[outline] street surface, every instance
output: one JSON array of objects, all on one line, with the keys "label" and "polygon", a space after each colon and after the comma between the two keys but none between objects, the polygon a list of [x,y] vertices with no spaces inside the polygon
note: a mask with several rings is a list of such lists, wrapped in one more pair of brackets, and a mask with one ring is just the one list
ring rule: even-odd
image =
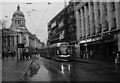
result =
[{"label": "street surface", "polygon": [[120,81],[119,76],[120,78],[120,74],[115,72],[113,72],[99,65],[94,64],[84,63],[76,61],[63,62],[59,62],[48,59],[41,57],[37,58],[39,59],[33,59],[30,63],[30,60],[28,60],[29,61],[29,65],[26,59],[26,61],[22,62],[22,61],[18,63],[14,63],[16,64],[16,68],[15,65],[11,65],[14,67],[10,67],[7,62],[9,61],[9,65],[10,64],[12,64],[12,62],[10,62],[11,59],[7,61],[7,59],[5,60],[3,60],[3,72],[2,77],[3,75],[3,81],[28,81],[27,83],[31,82],[32,81],[69,81],[67,82],[74,81]]},{"label": "street surface", "polygon": [[40,58],[36,61],[34,62],[38,65],[36,66],[39,66],[39,71],[38,69],[36,74],[35,72],[35,75],[30,76],[29,73],[30,75],[29,70],[26,75],[26,76],[23,77],[23,80],[32,81],[120,81],[119,76],[120,78],[120,75],[114,72],[108,71],[110,70],[105,69],[98,65],[85,63],[75,62],[76,61],[68,62],[58,62],[48,59],[42,58],[42,57]]}]

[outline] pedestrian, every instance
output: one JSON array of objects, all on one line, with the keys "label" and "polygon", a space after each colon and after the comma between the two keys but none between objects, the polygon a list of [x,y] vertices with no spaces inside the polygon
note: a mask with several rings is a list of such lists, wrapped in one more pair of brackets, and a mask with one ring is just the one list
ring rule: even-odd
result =
[{"label": "pedestrian", "polygon": [[116,55],[115,62],[116,64],[120,63],[120,52],[117,52]]}]

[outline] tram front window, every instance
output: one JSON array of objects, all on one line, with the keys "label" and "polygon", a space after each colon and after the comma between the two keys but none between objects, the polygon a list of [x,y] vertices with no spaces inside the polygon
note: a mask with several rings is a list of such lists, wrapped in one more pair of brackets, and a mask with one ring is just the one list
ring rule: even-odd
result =
[{"label": "tram front window", "polygon": [[59,48],[61,54],[67,54],[67,47],[65,46],[63,46]]},{"label": "tram front window", "polygon": [[57,53],[59,56],[60,57],[69,57],[70,55],[69,56],[69,51],[68,46],[64,45],[65,46],[60,46],[57,51]]}]

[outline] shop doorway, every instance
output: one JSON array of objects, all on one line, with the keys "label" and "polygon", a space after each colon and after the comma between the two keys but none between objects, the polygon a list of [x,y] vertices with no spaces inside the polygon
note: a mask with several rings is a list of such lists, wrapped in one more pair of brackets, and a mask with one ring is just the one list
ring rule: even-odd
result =
[{"label": "shop doorway", "polygon": [[119,51],[118,50],[118,46],[117,42],[107,42],[109,43],[105,43],[105,57],[106,57],[108,61],[110,61],[114,62],[115,56],[116,58],[115,52]]}]

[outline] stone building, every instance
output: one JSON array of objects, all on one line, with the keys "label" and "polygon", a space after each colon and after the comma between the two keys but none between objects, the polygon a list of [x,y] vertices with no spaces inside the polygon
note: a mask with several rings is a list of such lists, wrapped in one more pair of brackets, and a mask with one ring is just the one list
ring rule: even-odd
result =
[{"label": "stone building", "polygon": [[[23,48],[28,52],[32,52],[37,48],[41,48],[41,42],[37,37],[36,35],[31,33],[27,28],[26,26],[26,22],[24,14],[20,9],[20,7],[18,4],[17,9],[13,14],[12,20],[10,28],[5,28],[1,29],[4,31],[2,32],[3,36],[2,40],[3,42],[3,52],[8,52],[8,50],[10,51],[14,51],[18,53],[19,57],[21,56],[20,54],[23,50]],[[23,46],[22,47],[22,48],[19,48],[19,45]]]},{"label": "stone building", "polygon": [[76,28],[75,23],[76,23],[74,11],[74,4],[72,3],[68,5],[64,8],[54,17],[49,21],[48,26],[48,42],[47,40],[48,45],[60,42],[67,42],[71,44],[75,44],[76,40]]},{"label": "stone building", "polygon": [[115,57],[112,52],[119,51],[120,51],[120,15],[120,2],[115,2],[115,0],[111,2],[106,2],[108,1],[101,2],[101,0],[97,0],[96,2],[93,1],[85,2],[81,0],[82,1],[77,2],[77,5],[75,5],[76,20],[77,34],[77,40],[80,47],[81,53],[79,57],[82,58],[86,58],[99,57],[110,57],[113,62]]},{"label": "stone building", "polygon": [[0,29],[0,39],[1,37],[0,44],[0,57],[1,59],[2,51],[2,29]]}]

